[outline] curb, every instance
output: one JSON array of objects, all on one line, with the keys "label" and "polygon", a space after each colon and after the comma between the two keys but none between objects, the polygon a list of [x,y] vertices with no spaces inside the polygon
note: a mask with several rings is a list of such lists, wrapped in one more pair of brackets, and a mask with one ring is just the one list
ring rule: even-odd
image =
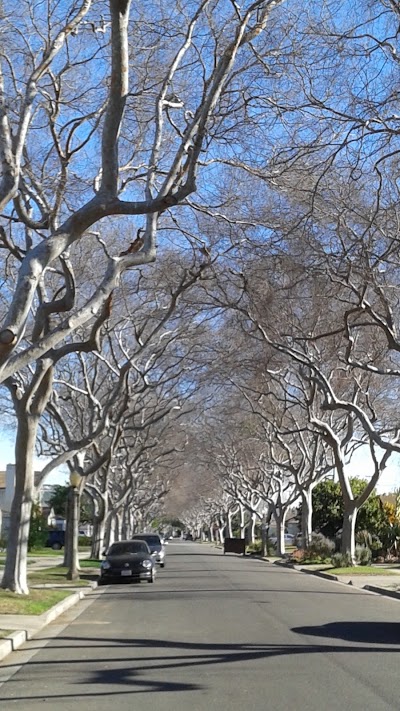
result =
[{"label": "curb", "polygon": [[324,579],[340,582],[340,578],[332,574],[326,573],[322,571],[317,571],[299,567],[294,564],[282,562],[283,561],[275,561],[274,564],[283,567],[295,570],[299,572],[305,573],[309,575],[313,575],[317,577],[320,577]]},{"label": "curb", "polygon": [[[299,568],[292,564],[279,561],[275,561],[274,564],[280,566],[296,570],[300,572],[330,580],[355,587],[357,587],[353,579],[346,583],[337,576],[319,571],[313,571],[306,568]],[[367,584],[358,589],[374,593],[383,596],[389,597],[393,599],[400,600],[400,591],[393,591],[389,589]]]},{"label": "curb", "polygon": [[[89,590],[89,589],[78,591],[70,595],[60,602],[55,605],[46,612],[36,618],[39,623],[33,632],[26,630],[20,630],[13,632],[0,640],[0,662],[11,653],[16,650],[24,643],[40,631],[51,622],[67,610],[83,599]],[[95,581],[90,587],[90,591],[97,589],[97,584]]]},{"label": "curb", "polygon": [[400,600],[400,592],[392,591],[388,589],[384,588],[377,587],[372,585],[365,585],[362,589],[384,596],[386,596],[395,599]]},{"label": "curb", "polygon": [[300,572],[304,572],[304,573],[325,579],[334,581],[338,582],[342,582],[339,577],[332,574],[321,572],[323,571],[313,571],[302,568],[299,569],[297,568]]}]

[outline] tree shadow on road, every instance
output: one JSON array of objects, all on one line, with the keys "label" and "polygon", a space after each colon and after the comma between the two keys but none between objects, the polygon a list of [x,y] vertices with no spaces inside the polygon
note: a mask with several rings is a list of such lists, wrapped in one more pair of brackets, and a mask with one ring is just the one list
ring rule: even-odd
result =
[{"label": "tree shadow on road", "polygon": [[[58,636],[56,645],[46,647],[41,658],[36,657],[30,661],[28,675],[35,680],[38,688],[51,676],[56,678],[59,673],[63,679],[74,686],[73,691],[62,692],[56,684],[53,692],[47,684],[47,701],[56,701],[60,699],[106,696],[111,697],[128,694],[167,693],[181,691],[201,691],[208,687],[196,680],[203,678],[201,670],[233,665],[243,674],[248,669],[254,672],[254,664],[260,661],[294,655],[357,653],[368,654],[400,652],[400,624],[372,622],[334,622],[326,625],[294,628],[292,631],[300,635],[310,635],[332,639],[344,639],[346,644],[300,642],[289,644],[278,644],[238,642],[233,644],[142,638],[116,639],[112,637],[88,637]],[[13,680],[13,693],[20,702],[42,698],[42,692],[33,690],[30,696],[21,696],[18,692],[18,675]],[[63,647],[71,649],[64,659],[61,654],[54,660],[54,647]],[[187,682],[182,680],[182,673],[189,674]],[[196,682],[189,680],[191,674],[195,676]],[[5,701],[8,697],[1,695],[0,701]],[[399,644],[398,648],[386,645]],[[103,648],[108,651],[99,652]]]},{"label": "tree shadow on road", "polygon": [[292,631],[299,634],[310,636],[326,637],[332,639],[342,639],[350,642],[370,644],[395,644],[400,645],[400,623],[390,622],[352,621],[343,621],[339,622],[333,622],[318,626],[306,626],[293,628]]}]

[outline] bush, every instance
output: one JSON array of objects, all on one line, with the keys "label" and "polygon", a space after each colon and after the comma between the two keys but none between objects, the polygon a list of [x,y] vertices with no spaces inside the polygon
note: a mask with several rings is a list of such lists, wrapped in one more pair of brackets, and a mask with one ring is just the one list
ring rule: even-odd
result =
[{"label": "bush", "polygon": [[306,551],[302,549],[298,549],[294,551],[293,551],[290,556],[290,560],[294,563],[298,564],[304,562],[306,558]]},{"label": "bush", "polygon": [[370,532],[366,530],[361,530],[356,533],[356,542],[359,546],[371,548],[372,542],[372,536]]},{"label": "bush", "polygon": [[332,555],[331,560],[334,567],[339,568],[343,568],[348,567],[352,565],[352,563],[350,555],[346,553],[337,552]]},{"label": "bush", "polygon": [[35,503],[32,506],[28,543],[28,551],[31,551],[36,548],[40,549],[45,546],[47,538],[47,523],[46,519],[42,513],[39,505]]},{"label": "bush", "polygon": [[335,545],[334,541],[330,540],[320,533],[313,533],[311,543],[307,549],[307,557],[319,557],[323,559],[330,558],[335,549]]},{"label": "bush", "polygon": [[78,544],[80,547],[91,546],[92,542],[92,538],[91,537],[83,536],[79,536],[78,540]]},{"label": "bush", "polygon": [[366,546],[356,546],[355,554],[357,563],[362,566],[366,566],[371,564],[372,558],[372,553],[370,549]]},{"label": "bush", "polygon": [[[298,549],[298,550],[292,552],[289,559],[291,563],[298,564],[302,564],[306,565],[311,564],[321,564],[327,562],[327,557],[318,555],[307,550],[302,550]],[[331,558],[329,555],[328,561],[331,562]]]},{"label": "bush", "polygon": [[262,541],[257,539],[254,543],[250,543],[247,547],[247,552],[250,553],[258,554],[262,554]]}]

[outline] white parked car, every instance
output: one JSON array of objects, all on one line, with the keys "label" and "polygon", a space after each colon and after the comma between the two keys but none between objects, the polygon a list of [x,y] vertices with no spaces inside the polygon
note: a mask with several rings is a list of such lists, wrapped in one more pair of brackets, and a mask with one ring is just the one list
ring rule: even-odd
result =
[{"label": "white parked car", "polygon": [[[291,534],[286,534],[285,533],[284,538],[285,545],[290,546],[295,545],[295,536]],[[278,540],[276,536],[269,537],[269,541],[274,545],[276,545]]]}]

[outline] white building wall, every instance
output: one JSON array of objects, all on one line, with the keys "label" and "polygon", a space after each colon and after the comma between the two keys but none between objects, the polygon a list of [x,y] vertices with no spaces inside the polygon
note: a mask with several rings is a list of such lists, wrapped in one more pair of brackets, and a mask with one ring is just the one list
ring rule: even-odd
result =
[{"label": "white building wall", "polygon": [[[9,527],[9,516],[14,495],[15,485],[15,464],[8,464],[6,468],[6,479],[5,477],[6,488],[0,490],[0,535],[6,533]],[[39,491],[38,496],[39,500],[41,500],[40,493]]]},{"label": "white building wall", "polygon": [[14,496],[15,482],[15,464],[8,464],[6,468],[6,481],[5,498],[3,508],[7,512],[11,511],[12,500]]}]

